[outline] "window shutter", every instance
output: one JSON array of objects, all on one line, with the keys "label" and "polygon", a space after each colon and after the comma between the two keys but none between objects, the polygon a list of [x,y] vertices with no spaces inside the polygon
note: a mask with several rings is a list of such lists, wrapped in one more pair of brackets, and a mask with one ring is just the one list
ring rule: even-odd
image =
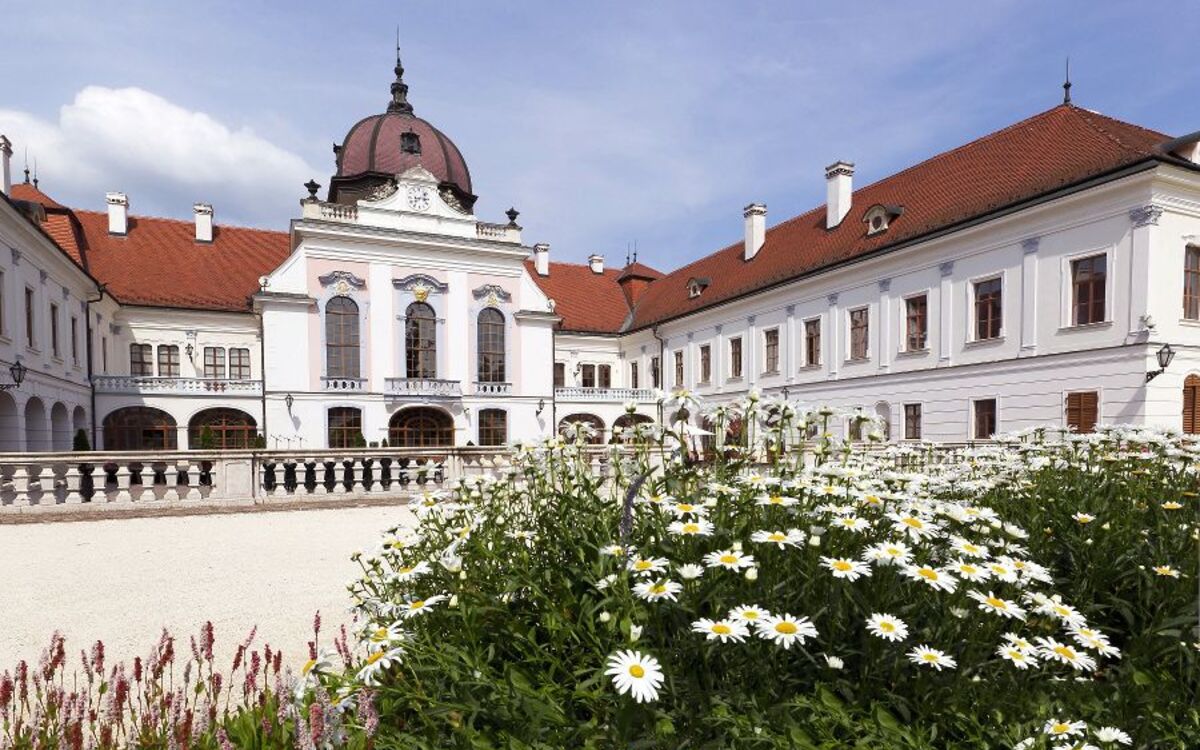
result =
[{"label": "window shutter", "polygon": [[1094,432],[1098,419],[1098,393],[1094,391],[1071,393],[1067,395],[1066,417],[1068,426],[1072,427],[1078,433],[1087,433]]},{"label": "window shutter", "polygon": [[1190,434],[1200,434],[1200,376],[1190,375],[1185,379],[1183,399],[1183,432]]}]

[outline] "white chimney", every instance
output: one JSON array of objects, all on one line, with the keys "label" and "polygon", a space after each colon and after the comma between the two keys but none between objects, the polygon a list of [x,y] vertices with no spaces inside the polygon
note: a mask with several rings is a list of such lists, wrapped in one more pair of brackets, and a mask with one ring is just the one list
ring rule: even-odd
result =
[{"label": "white chimney", "polygon": [[193,206],[195,222],[195,238],[197,242],[206,243],[211,243],[213,240],[213,208],[211,204],[201,203],[197,203]]},{"label": "white chimney", "polygon": [[128,211],[129,201],[126,195],[120,192],[108,192],[106,198],[108,213],[108,224],[109,234],[126,236],[128,227]]},{"label": "white chimney", "polygon": [[838,161],[826,168],[827,192],[827,210],[826,225],[827,229],[831,229],[839,225],[850,210],[852,201],[852,178],[854,171],[854,165],[848,162]]},{"label": "white chimney", "polygon": [[744,251],[744,261],[753,259],[765,242],[765,220],[767,208],[764,204],[753,203],[744,208],[745,228]]},{"label": "white chimney", "polygon": [[534,251],[535,269],[539,276],[548,276],[550,271],[549,268],[549,259],[550,245],[545,243],[539,243],[534,245]]},{"label": "white chimney", "polygon": [[588,257],[588,263],[592,272],[596,274],[602,274],[604,271],[604,256],[599,254],[593,254]]},{"label": "white chimney", "polygon": [[6,136],[0,134],[0,193],[7,195],[11,195],[11,160],[12,152],[11,143]]}]

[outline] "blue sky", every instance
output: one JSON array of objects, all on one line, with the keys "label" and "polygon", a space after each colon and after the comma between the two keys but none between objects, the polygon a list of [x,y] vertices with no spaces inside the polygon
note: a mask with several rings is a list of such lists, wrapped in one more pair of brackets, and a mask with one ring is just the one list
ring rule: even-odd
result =
[{"label": "blue sky", "polygon": [[521,210],[526,242],[550,241],[554,259],[582,261],[592,251],[618,263],[635,240],[644,261],[667,270],[740,239],[743,205],[764,201],[772,225],[824,201],[823,166],[840,158],[854,161],[858,186],[1059,103],[1064,57],[1071,56],[1076,104],[1176,135],[1200,129],[1195,5],[1148,2],[693,2],[298,2],[106,3],[60,1],[7,10],[0,62],[6,73],[0,105],[0,129],[16,143],[17,171],[26,147],[37,163],[43,189],[72,206],[101,209],[105,190],[127,191],[135,213],[189,217],[194,201],[213,202],[218,221],[286,229],[308,176],[326,184],[333,167],[332,146],[358,118],[382,110],[388,98],[395,28],[398,23],[414,108],[457,142],[471,167],[480,218],[497,221],[511,204]]}]

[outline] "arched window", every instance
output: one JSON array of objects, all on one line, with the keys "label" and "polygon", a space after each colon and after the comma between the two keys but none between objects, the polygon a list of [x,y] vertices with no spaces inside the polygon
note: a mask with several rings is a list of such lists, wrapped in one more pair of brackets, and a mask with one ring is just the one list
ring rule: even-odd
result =
[{"label": "arched window", "polygon": [[118,409],[106,416],[103,422],[104,450],[177,450],[177,432],[175,419],[167,413],[153,407],[135,406]]},{"label": "arched window", "polygon": [[360,409],[351,407],[335,407],[328,410],[328,448],[349,448],[366,447],[362,431],[362,414]]},{"label": "arched window", "polygon": [[1188,434],[1200,434],[1200,376],[1191,373],[1185,378],[1183,400],[1183,431]]},{"label": "arched window", "polygon": [[642,414],[630,414],[626,413],[614,420],[612,432],[614,441],[619,442],[631,442],[637,439],[633,432],[637,425],[652,423],[653,421],[650,417]]},{"label": "arched window", "polygon": [[[194,449],[210,448],[215,449],[244,449],[253,447],[254,439],[257,434],[257,422],[252,416],[240,410],[231,408],[211,408],[199,412],[189,420],[189,448]],[[211,445],[203,445],[207,427],[207,435],[211,435]]]},{"label": "arched window", "polygon": [[357,304],[348,297],[338,296],[329,300],[325,307],[326,367],[326,376],[334,378],[360,378],[360,364],[359,309]]},{"label": "arched window", "polygon": [[[605,423],[595,414],[580,413],[569,415],[560,420],[558,431],[563,437],[573,441],[578,434],[588,444],[599,444],[603,443]],[[581,430],[577,427],[578,423],[589,426],[590,430],[585,428]]]},{"label": "arched window", "polygon": [[405,336],[406,378],[435,378],[437,370],[436,333],[436,317],[432,306],[422,302],[414,302],[408,306],[406,313]]},{"label": "arched window", "polygon": [[478,314],[477,326],[478,382],[495,383],[505,382],[505,323],[503,314],[494,308],[488,307]]},{"label": "arched window", "polygon": [[405,409],[393,415],[389,424],[389,444],[394,447],[440,447],[453,445],[453,424],[450,416],[442,410],[422,407]]},{"label": "arched window", "polygon": [[507,413],[499,409],[482,409],[479,413],[479,445],[484,446],[501,446],[507,444]]}]

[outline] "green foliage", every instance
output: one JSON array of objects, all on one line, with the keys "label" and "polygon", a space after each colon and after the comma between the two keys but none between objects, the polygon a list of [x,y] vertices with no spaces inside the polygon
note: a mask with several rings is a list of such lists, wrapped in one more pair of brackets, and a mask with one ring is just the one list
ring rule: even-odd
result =
[{"label": "green foliage", "polygon": [[216,448],[216,439],[214,434],[209,425],[203,425],[199,433],[198,440],[198,448],[202,450],[212,450]]},{"label": "green foliage", "polygon": [[87,432],[82,427],[75,432],[73,439],[73,446],[72,450],[75,452],[87,452],[91,451],[91,447]]}]

